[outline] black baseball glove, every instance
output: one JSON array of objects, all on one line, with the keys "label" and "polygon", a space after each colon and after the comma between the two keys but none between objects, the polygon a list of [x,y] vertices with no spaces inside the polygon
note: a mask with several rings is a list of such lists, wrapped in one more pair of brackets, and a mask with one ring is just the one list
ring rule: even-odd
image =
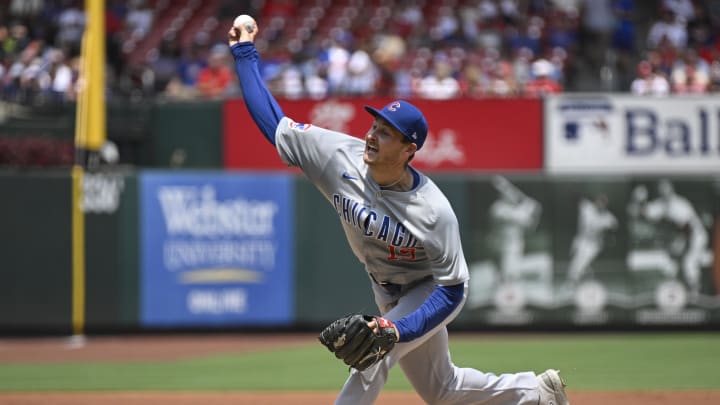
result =
[{"label": "black baseball glove", "polygon": [[[360,314],[349,314],[333,322],[322,331],[319,337],[320,342],[325,346],[347,365],[360,371],[364,370],[381,360],[394,346],[397,340],[393,323],[384,318]],[[374,333],[367,323],[373,320],[377,322],[379,333]]]}]

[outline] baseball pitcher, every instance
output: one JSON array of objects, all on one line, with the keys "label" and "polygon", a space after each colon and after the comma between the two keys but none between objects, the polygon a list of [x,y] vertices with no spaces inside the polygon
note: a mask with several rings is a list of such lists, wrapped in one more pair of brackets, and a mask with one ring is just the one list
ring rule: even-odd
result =
[{"label": "baseball pitcher", "polygon": [[548,370],[538,376],[532,372],[498,375],[455,366],[450,358],[446,325],[456,317],[465,302],[468,282],[468,271],[461,244],[458,221],[446,197],[430,179],[408,164],[423,145],[428,133],[428,125],[422,113],[408,101],[393,101],[381,109],[365,106],[373,121],[364,139],[294,121],[284,115],[280,107],[263,82],[258,70],[259,55],[252,42],[259,29],[253,19],[244,18],[243,24],[235,25],[228,31],[228,39],[247,109],[261,131],[288,165],[299,167],[325,197],[337,214],[353,252],[364,265],[379,309],[379,315],[355,314],[345,316],[330,324],[321,333],[318,340],[352,369],[335,403],[358,405],[374,403],[384,385],[390,368],[398,364],[422,399],[431,404],[543,405],[568,403],[563,384],[556,370]]}]

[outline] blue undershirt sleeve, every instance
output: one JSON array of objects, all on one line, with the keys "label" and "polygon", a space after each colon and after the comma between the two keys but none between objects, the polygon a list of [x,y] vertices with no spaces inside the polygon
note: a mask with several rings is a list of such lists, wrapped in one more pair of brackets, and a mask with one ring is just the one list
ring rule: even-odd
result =
[{"label": "blue undershirt sleeve", "polygon": [[259,56],[257,51],[252,42],[241,42],[231,46],[231,52],[234,58],[236,71],[246,106],[251,116],[262,133],[275,146],[275,132],[280,121],[284,117],[284,113],[266,86],[260,74],[258,67]]},{"label": "blue undershirt sleeve", "polygon": [[416,339],[434,328],[450,315],[458,306],[463,300],[465,285],[462,283],[451,286],[437,286],[433,292],[424,302],[420,307],[408,315],[395,322],[397,328],[400,336],[399,342],[407,342]]}]

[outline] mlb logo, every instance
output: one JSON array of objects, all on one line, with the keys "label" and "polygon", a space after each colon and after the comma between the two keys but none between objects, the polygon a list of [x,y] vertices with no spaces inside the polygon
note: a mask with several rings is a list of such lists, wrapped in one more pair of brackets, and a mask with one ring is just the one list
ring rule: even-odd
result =
[{"label": "mlb logo", "polygon": [[289,124],[289,128],[295,130],[303,131],[307,131],[311,126],[311,124],[298,123],[290,120]]},{"label": "mlb logo", "polygon": [[574,141],[578,140],[579,136],[579,126],[578,122],[572,121],[568,122],[566,122],[564,126],[565,132],[564,130],[565,137],[567,140]]}]

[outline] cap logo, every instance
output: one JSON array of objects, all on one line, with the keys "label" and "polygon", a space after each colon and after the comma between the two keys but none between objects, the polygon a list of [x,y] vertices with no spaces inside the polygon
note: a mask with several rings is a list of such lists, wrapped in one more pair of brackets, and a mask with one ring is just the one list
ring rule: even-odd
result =
[{"label": "cap logo", "polygon": [[417,132],[414,132],[411,136],[411,138],[416,139],[417,139],[418,135],[417,137]]},{"label": "cap logo", "polygon": [[401,105],[398,101],[396,101],[392,103],[387,107],[389,111],[395,111],[402,106]]}]

